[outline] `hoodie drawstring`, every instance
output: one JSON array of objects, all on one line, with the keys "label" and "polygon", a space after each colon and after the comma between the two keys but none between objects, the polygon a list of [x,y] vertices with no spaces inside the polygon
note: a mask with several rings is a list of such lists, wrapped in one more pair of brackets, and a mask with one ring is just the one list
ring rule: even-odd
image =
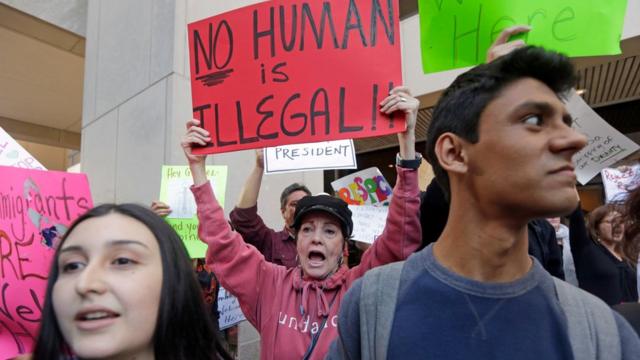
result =
[{"label": "hoodie drawstring", "polygon": [[316,293],[317,313],[318,317],[327,317],[329,314],[330,306],[324,292],[324,286],[318,287],[315,283],[309,282],[305,282],[301,288],[302,296],[302,300],[300,304],[300,314],[302,317],[305,313],[305,305],[308,304],[308,300],[310,288],[314,288]]}]

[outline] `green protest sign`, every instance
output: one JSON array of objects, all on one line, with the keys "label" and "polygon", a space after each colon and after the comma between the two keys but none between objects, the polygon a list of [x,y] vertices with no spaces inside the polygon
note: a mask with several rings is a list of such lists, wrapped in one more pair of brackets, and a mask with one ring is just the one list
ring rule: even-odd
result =
[{"label": "green protest sign", "polygon": [[[182,239],[188,251],[191,258],[204,258],[206,253],[207,245],[198,239],[198,222],[195,201],[189,188],[193,183],[190,171],[188,166],[163,166],[159,200],[168,204],[172,208],[172,213],[165,219],[176,231]],[[207,174],[220,205],[224,207],[225,194],[227,178],[227,166],[207,166],[206,169]]]},{"label": "green protest sign", "polygon": [[422,61],[424,73],[431,73],[479,64],[485,61],[487,49],[503,29],[518,24],[531,26],[532,30],[521,38],[528,44],[541,46],[561,52],[569,56],[587,56],[612,55],[620,53],[619,43],[621,39],[627,0],[621,0],[480,0],[419,0]]}]

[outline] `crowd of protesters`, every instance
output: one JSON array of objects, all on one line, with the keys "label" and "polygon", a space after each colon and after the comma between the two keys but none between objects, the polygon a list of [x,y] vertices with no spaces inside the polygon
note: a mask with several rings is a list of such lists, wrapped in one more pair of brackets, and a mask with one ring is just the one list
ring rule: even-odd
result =
[{"label": "crowd of protesters", "polygon": [[[421,196],[417,178],[422,155],[415,151],[415,132],[419,103],[405,86],[395,87],[379,105],[382,113],[404,112],[407,128],[398,134],[397,179],[383,233],[352,268],[348,266],[348,243],[353,233],[352,213],[344,201],[326,194],[313,195],[303,184],[292,184],[283,190],[279,207],[285,224],[280,231],[268,228],[261,219],[257,201],[263,173],[261,152],[257,151],[255,164],[227,221],[205,174],[205,155],[196,155],[191,150],[211,140],[197,120],[189,120],[181,144],[191,171],[201,240],[207,244],[206,267],[212,272],[203,283],[219,283],[238,299],[245,317],[260,332],[261,359],[637,359],[640,355],[637,265],[640,251],[640,188],[631,191],[626,203],[596,208],[586,218],[580,206],[572,157],[586,145],[586,137],[572,128],[572,119],[562,101],[576,84],[576,71],[566,56],[508,38],[529,28],[513,27],[503,31],[489,51],[488,62],[461,74],[444,92],[434,110],[425,155],[434,170],[435,179]],[[58,245],[48,281],[40,331],[32,359],[232,359],[226,349],[180,238],[162,218],[172,211],[163,203],[153,203],[152,210],[132,204],[98,206],[76,220]],[[567,223],[568,235],[558,236],[561,222]],[[563,281],[569,273],[575,286]]]}]

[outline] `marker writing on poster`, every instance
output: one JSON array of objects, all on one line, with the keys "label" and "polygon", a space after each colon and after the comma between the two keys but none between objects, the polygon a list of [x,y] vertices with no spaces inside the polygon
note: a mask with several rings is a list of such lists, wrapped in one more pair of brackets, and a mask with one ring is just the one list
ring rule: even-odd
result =
[{"label": "marker writing on poster", "polygon": [[361,205],[366,203],[369,198],[372,204],[383,202],[392,194],[392,190],[386,181],[383,176],[376,176],[372,178],[363,179],[360,177],[356,177],[353,182],[344,187],[340,188],[337,192],[339,197],[350,205]]},{"label": "marker writing on poster", "polygon": [[[19,353],[27,353],[27,343],[35,342],[35,338],[22,323],[24,322],[33,323],[37,323],[41,321],[42,306],[34,289],[29,289],[30,299],[31,303],[28,305],[22,304],[17,306],[13,309],[7,305],[7,294],[10,284],[4,283],[0,291],[0,333],[8,332],[14,342]],[[19,326],[19,331],[9,325],[8,320],[15,326]],[[14,312],[16,316],[12,315]]]},{"label": "marker writing on poster", "polygon": [[322,147],[315,147],[295,148],[291,149],[283,147],[279,147],[275,149],[275,155],[276,159],[288,159],[293,160],[298,157],[315,156],[328,156],[337,155],[348,156],[351,154],[349,153],[350,145],[328,146],[330,145]]},{"label": "marker writing on poster", "polygon": [[[288,12],[286,6],[278,6],[278,12],[273,6],[268,8],[269,14],[267,24],[260,23],[260,18],[264,18],[257,10],[253,10],[253,59],[261,58],[261,45],[267,40],[270,57],[276,57],[280,52],[305,51],[309,45],[317,50],[323,49],[326,38],[325,34],[329,34],[329,43],[336,49],[348,49],[354,30],[356,39],[360,41],[363,46],[376,46],[378,39],[378,20],[382,25],[387,41],[393,45],[395,41],[393,7],[389,0],[385,10],[378,0],[371,0],[369,16],[361,16],[362,11],[358,6],[362,1],[349,0],[345,22],[335,21],[330,2],[323,1],[319,27],[308,2],[303,2],[300,6],[300,12],[297,4],[292,4]],[[311,45],[305,42],[305,31],[313,31],[315,43]],[[367,35],[363,19],[369,21],[367,28],[371,30]],[[290,23],[290,29],[285,28],[286,23]],[[340,32],[335,31],[337,22]],[[325,33],[326,25],[329,32]],[[287,31],[290,35],[287,40]]]},{"label": "marker writing on poster", "polygon": [[[390,91],[399,77],[389,75],[395,69],[400,70],[400,58],[393,55],[399,48],[397,5],[393,0],[344,1],[327,0],[320,2],[303,1],[294,4],[284,1],[266,2],[191,24],[189,32],[192,78],[193,117],[201,120],[201,126],[211,134],[211,142],[205,146],[205,152],[223,152],[288,144],[389,134],[397,131],[394,118],[381,113],[379,104],[386,91]],[[355,59],[369,55],[388,65],[389,70],[379,71],[380,76],[341,77],[329,70],[306,66],[310,56],[322,56],[327,61],[333,61],[345,65],[345,57],[354,53],[353,67],[363,68]],[[238,91],[239,86],[256,91]],[[248,42],[250,47],[239,47]]]},{"label": "marker writing on poster", "polygon": [[[325,88],[319,88],[315,90],[308,101],[303,101],[301,92],[292,94],[284,101],[283,107],[279,109],[273,105],[275,95],[268,95],[259,102],[250,117],[256,114],[261,116],[259,122],[251,124],[246,124],[242,101],[236,100],[234,105],[216,103],[203,105],[194,108],[194,117],[199,119],[204,123],[211,118],[214,125],[213,129],[206,128],[211,134],[212,140],[206,147],[225,147],[253,143],[263,140],[276,139],[282,137],[297,137],[304,133],[308,133],[313,136],[320,135],[355,133],[362,131],[366,127],[372,130],[379,128],[377,121],[379,114],[378,84],[373,84],[371,96],[372,102],[371,107],[377,109],[373,113],[369,122],[360,121],[358,125],[351,123],[347,120],[346,105],[349,101],[346,87],[340,87],[337,94],[330,94]],[[227,128],[232,126],[234,117],[237,131],[233,132],[236,136],[232,138],[223,138],[221,131],[223,122]],[[338,102],[337,125],[333,118],[330,109],[333,102]],[[387,123],[388,128],[395,128],[393,113]],[[276,131],[267,132],[263,129],[276,127]],[[391,90],[395,84],[389,83],[387,87]],[[231,117],[221,110],[226,110],[232,113]],[[226,105],[227,109],[222,108]]]},{"label": "marker writing on poster", "polygon": [[[60,183],[59,192],[43,194],[35,183],[29,180],[25,182],[22,192],[10,186],[7,193],[0,192],[0,220],[18,220],[12,222],[10,231],[12,236],[18,241],[25,241],[26,235],[25,225],[31,211],[49,219],[49,223],[60,222],[68,223],[69,222],[90,208],[89,201],[86,197],[70,194],[66,183],[66,179],[63,178]],[[78,208],[78,212],[71,212],[72,205]],[[20,224],[19,228],[14,227],[15,222]]]}]

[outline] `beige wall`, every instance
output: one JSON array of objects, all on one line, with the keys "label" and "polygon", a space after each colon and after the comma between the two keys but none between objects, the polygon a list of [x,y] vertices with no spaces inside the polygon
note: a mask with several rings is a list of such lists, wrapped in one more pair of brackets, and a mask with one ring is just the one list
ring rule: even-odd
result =
[{"label": "beige wall", "polygon": [[72,165],[71,154],[71,150],[64,148],[45,145],[24,141],[18,141],[19,144],[24,147],[26,151],[32,155],[36,159],[48,170],[66,171]]}]

